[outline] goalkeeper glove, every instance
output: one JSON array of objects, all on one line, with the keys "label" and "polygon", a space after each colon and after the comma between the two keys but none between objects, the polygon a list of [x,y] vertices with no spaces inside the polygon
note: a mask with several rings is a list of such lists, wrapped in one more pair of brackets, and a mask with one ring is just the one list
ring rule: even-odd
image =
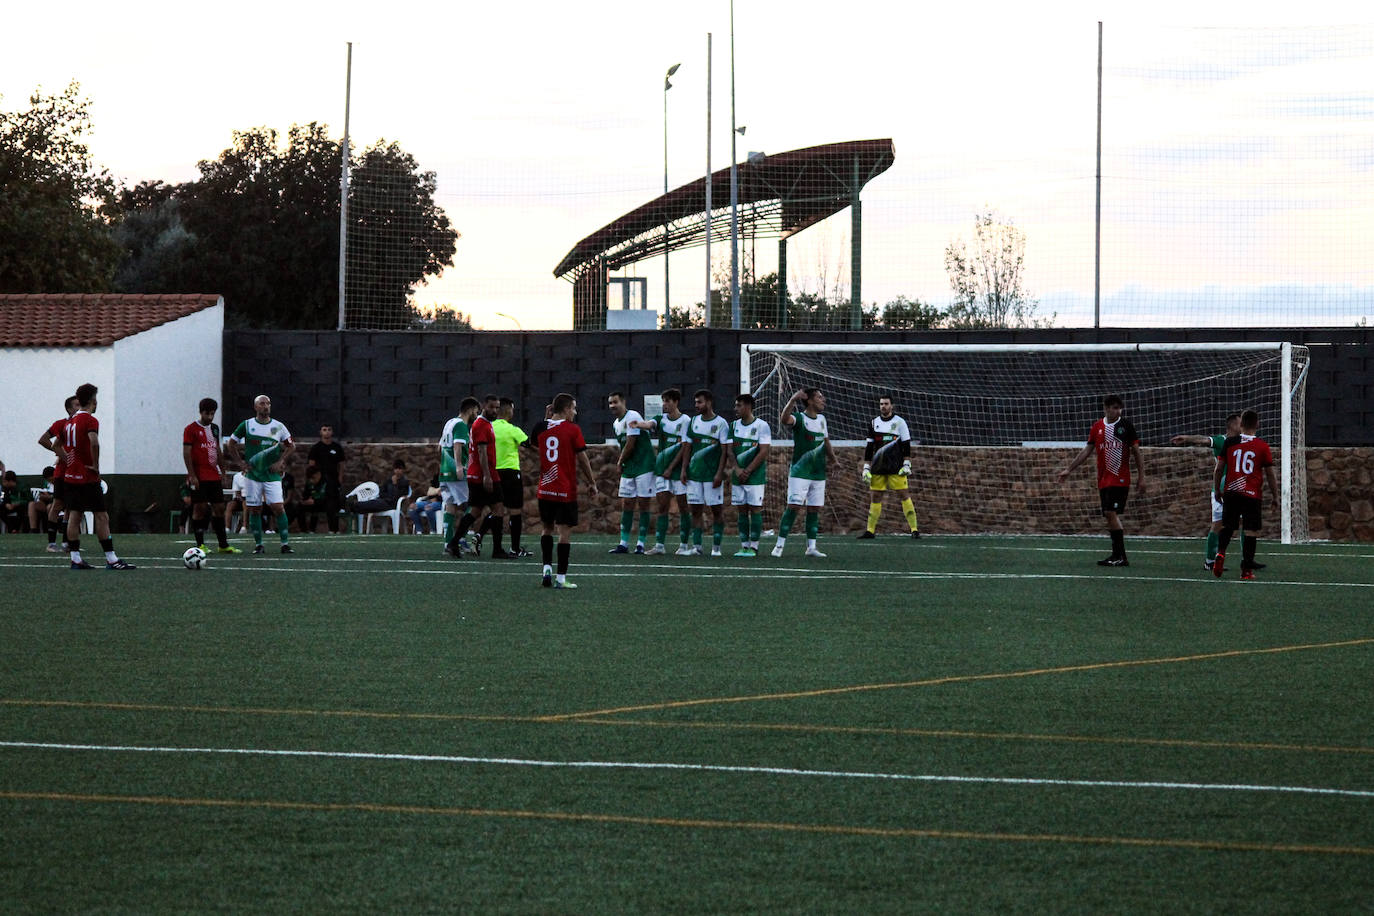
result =
[{"label": "goalkeeper glove", "polygon": [[865,483],[871,482],[872,475],[871,473],[870,464],[865,463],[862,468],[862,478]]},{"label": "goalkeeper glove", "polygon": [[910,476],[911,472],[911,465],[909,459],[903,462],[901,470],[901,476]]}]

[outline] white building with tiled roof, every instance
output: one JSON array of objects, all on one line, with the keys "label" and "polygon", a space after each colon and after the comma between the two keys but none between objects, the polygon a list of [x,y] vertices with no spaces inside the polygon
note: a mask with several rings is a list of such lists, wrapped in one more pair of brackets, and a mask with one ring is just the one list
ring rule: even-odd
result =
[{"label": "white building with tiled roof", "polygon": [[82,382],[97,384],[102,453],[101,468],[103,475],[184,474],[181,446],[182,429],[197,416],[197,401],[206,396],[221,400],[224,303],[219,295],[121,295],[37,294],[0,296],[0,461],[24,478],[36,477],[55,457],[38,446],[37,439],[63,413],[62,404]]}]

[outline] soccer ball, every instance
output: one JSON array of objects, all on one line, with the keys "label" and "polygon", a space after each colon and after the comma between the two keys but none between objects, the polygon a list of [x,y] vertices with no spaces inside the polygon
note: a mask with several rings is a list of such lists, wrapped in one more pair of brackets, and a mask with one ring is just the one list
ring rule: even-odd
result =
[{"label": "soccer ball", "polygon": [[203,567],[208,562],[208,554],[202,547],[191,547],[186,550],[182,557],[184,566],[188,569],[197,570]]}]

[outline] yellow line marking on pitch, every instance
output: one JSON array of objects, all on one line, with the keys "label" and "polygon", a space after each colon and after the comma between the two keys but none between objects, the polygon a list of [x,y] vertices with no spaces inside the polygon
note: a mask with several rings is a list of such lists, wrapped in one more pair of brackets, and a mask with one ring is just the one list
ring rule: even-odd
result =
[{"label": "yellow line marking on pitch", "polygon": [[495,818],[573,823],[610,824],[691,829],[746,830],[897,839],[925,839],[1033,843],[1047,843],[1248,852],[1374,856],[1374,847],[1297,844],[1059,834],[1032,834],[757,821],[738,821],[547,811],[359,803],[323,803],[268,800],[257,800],[0,791],[0,798],[15,801],[38,801],[103,804],[122,804],[190,808],[194,807],[337,813],[389,814],[465,818]]},{"label": "yellow line marking on pitch", "polygon": [[955,675],[908,681],[855,685],[763,694],[670,701],[550,715],[543,718],[553,721],[710,705],[813,698],[863,692],[1023,678],[1039,676],[1180,663],[1362,645],[1374,642],[1372,637],[1327,643],[1296,645],[1258,649],[1246,649],[1181,656],[1094,663],[972,675]]},{"label": "yellow line marking on pitch", "polygon": [[485,715],[467,714],[289,708],[209,706],[57,700],[16,699],[0,699],[0,706],[53,708],[96,709],[124,711],[141,711],[272,716],[293,716],[388,719],[395,720],[473,721],[478,722],[544,722],[546,717],[540,716]]}]

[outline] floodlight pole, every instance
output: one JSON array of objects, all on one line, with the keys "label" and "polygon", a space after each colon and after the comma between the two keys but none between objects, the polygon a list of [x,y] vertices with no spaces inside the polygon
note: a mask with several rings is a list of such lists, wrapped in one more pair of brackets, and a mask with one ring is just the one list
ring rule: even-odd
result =
[{"label": "floodlight pole", "polygon": [[338,309],[337,330],[344,331],[346,319],[346,266],[348,210],[349,170],[349,120],[351,100],[351,70],[352,42],[347,42],[347,53],[344,133],[341,146],[340,215],[338,285]]},{"label": "floodlight pole", "polygon": [[736,107],[735,70],[733,0],[730,0],[730,75],[731,97],[731,155],[730,178],[731,210],[731,327],[738,330],[741,326],[738,255],[738,203]]},{"label": "floodlight pole", "polygon": [[[668,130],[667,107],[667,91],[673,87],[669,79],[679,68],[681,64],[674,64],[666,72],[664,80],[663,107],[664,174],[664,194],[667,195],[669,189],[668,176]],[[664,229],[664,281],[665,285],[663,326],[668,327],[670,307],[669,255],[670,251],[669,226],[665,218]]]},{"label": "floodlight pole", "polygon": [[712,53],[711,49],[712,33],[707,33],[707,53],[706,144],[705,209],[705,240],[706,286],[704,326],[708,329],[711,325],[711,287],[712,283],[711,268],[712,198],[711,138]]},{"label": "floodlight pole", "polygon": [[1103,23],[1099,20],[1098,27],[1097,98],[1096,176],[1095,231],[1094,289],[1094,329],[1100,328],[1100,280],[1101,258],[1101,200],[1102,178],[1102,72],[1103,52]]}]

